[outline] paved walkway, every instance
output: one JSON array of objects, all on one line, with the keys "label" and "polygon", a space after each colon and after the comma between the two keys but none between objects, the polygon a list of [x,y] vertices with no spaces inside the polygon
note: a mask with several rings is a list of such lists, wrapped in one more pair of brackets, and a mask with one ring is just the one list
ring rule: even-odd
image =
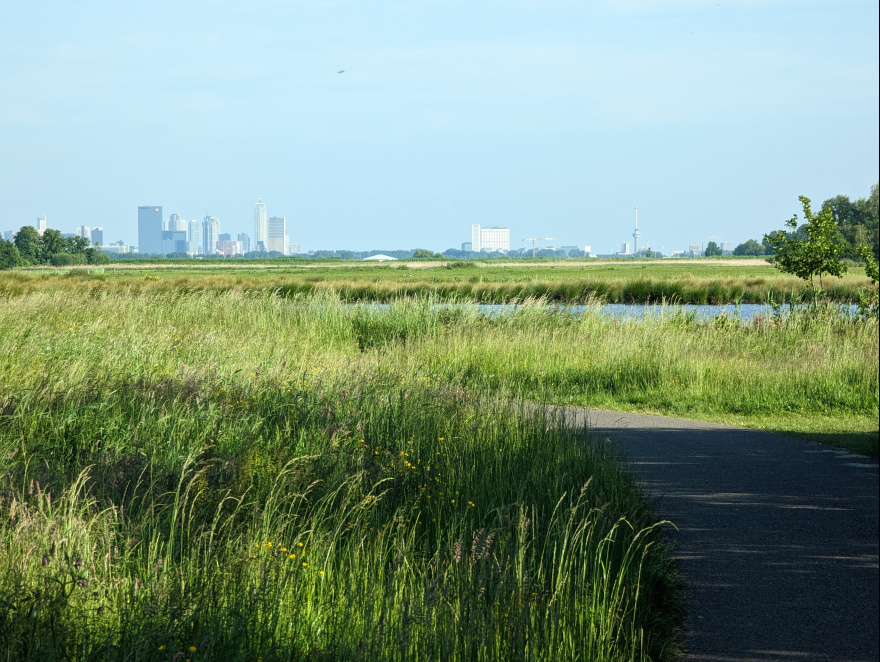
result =
[{"label": "paved walkway", "polygon": [[821,445],[772,434],[707,423],[661,417],[568,408],[565,414],[582,422],[586,416],[594,434],[618,440],[638,476],[656,502],[658,515],[675,523],[679,532],[672,532],[681,569],[690,588],[685,628],[688,660],[735,662],[776,660],[878,662],[878,650],[878,462]]}]

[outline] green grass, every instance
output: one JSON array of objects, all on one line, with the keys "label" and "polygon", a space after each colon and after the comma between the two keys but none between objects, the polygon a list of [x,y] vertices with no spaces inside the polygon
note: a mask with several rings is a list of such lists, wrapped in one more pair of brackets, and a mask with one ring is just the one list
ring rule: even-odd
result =
[{"label": "green grass", "polygon": [[574,316],[531,300],[510,315],[484,316],[475,305],[440,306],[436,297],[400,299],[387,308],[347,305],[330,293],[282,296],[256,291],[160,290],[147,280],[144,288],[106,289],[101,280],[68,278],[64,288],[13,293],[0,304],[0,546],[0,641],[8,659],[170,659],[177,653],[197,659],[574,659],[617,660],[670,659],[677,653],[681,592],[661,529],[610,444],[526,413],[527,403],[569,404],[720,420],[808,436],[865,434],[863,452],[877,457],[878,321],[851,320],[824,309],[741,324],[724,317],[705,323],[673,310],[641,323],[603,318],[595,307]]},{"label": "green grass", "polygon": [[[204,660],[575,659],[610,660],[670,659],[675,655],[681,593],[660,527],[611,447],[579,430],[550,426],[510,406],[510,394],[441,383],[418,365],[386,361],[389,346],[417,343],[439,328],[429,301],[404,309],[405,325],[376,327],[371,312],[349,308],[326,296],[294,300],[243,294],[142,295],[43,293],[7,299],[0,308],[0,331],[5,339],[0,378],[0,648],[9,660],[94,659]],[[468,323],[474,313],[449,311],[443,324]]]},{"label": "green grass", "polygon": [[[14,295],[38,290],[67,291],[87,286],[94,291],[228,291],[234,289],[269,292],[277,291],[287,296],[332,290],[348,301],[391,301],[403,296],[430,296],[449,301],[471,300],[496,303],[536,298],[562,302],[585,302],[600,298],[608,302],[751,303],[801,301],[808,293],[805,284],[793,276],[782,274],[771,265],[758,261],[657,260],[648,262],[576,259],[551,262],[520,260],[504,262],[367,264],[354,262],[308,262],[304,260],[282,260],[250,265],[241,261],[195,261],[165,264],[130,263],[107,266],[102,274],[92,274],[85,268],[58,276],[37,268],[0,275],[0,294]],[[825,288],[833,300],[857,302],[864,296],[868,281],[860,269],[853,269],[844,279],[830,279]]]}]

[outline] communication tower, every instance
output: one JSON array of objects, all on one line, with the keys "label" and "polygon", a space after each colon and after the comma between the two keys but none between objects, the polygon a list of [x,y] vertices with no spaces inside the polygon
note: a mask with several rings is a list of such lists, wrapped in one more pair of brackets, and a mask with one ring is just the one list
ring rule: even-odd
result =
[{"label": "communication tower", "polygon": [[633,255],[638,255],[638,244],[639,240],[642,236],[638,229],[638,210],[635,206],[635,229],[632,235],[634,240]]}]

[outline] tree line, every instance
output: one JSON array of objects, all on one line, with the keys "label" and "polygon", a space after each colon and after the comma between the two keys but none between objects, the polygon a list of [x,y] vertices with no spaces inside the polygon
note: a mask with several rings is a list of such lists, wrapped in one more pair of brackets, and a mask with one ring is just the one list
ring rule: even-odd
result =
[{"label": "tree line", "polygon": [[[859,246],[867,246],[873,253],[875,259],[880,258],[880,241],[878,241],[878,183],[871,187],[870,196],[852,201],[848,196],[838,195],[823,202],[819,214],[827,211],[834,222],[831,237],[835,244],[841,247],[840,257],[853,260],[862,260]],[[771,255],[775,253],[774,244],[779,231],[770,232],[762,241],[751,239],[738,245],[733,251],[734,255],[745,256],[756,256]],[[807,222],[792,229],[791,234],[802,241],[807,239]]]},{"label": "tree line", "polygon": [[12,242],[0,238],[0,269],[9,269],[20,266],[50,265],[56,267],[92,264],[106,264],[111,260],[98,246],[91,246],[87,238],[78,236],[64,237],[58,229],[46,229],[42,235],[32,226],[24,226],[15,234]]}]

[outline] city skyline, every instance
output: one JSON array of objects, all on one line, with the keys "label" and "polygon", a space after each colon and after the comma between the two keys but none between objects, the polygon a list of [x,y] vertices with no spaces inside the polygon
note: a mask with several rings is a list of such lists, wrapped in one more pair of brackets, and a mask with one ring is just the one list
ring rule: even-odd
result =
[{"label": "city skyline", "polygon": [[0,29],[3,147],[0,151],[0,228],[16,229],[41,214],[66,230],[102,224],[109,239],[137,243],[135,206],[154,201],[190,220],[213,215],[230,229],[251,233],[256,193],[297,228],[296,239],[304,248],[430,247],[439,250],[460,245],[472,224],[509,227],[513,246],[523,237],[556,236],[606,252],[632,237],[632,209],[638,205],[642,238],[667,250],[718,235],[737,242],[780,227],[799,209],[798,194],[819,202],[838,194],[864,198],[878,178],[878,5],[867,1],[755,2],[582,3],[466,2],[411,3],[402,8],[351,3],[255,3],[218,7],[202,1],[124,7],[102,0],[80,7],[49,0],[39,13],[17,4],[6,7]]}]

